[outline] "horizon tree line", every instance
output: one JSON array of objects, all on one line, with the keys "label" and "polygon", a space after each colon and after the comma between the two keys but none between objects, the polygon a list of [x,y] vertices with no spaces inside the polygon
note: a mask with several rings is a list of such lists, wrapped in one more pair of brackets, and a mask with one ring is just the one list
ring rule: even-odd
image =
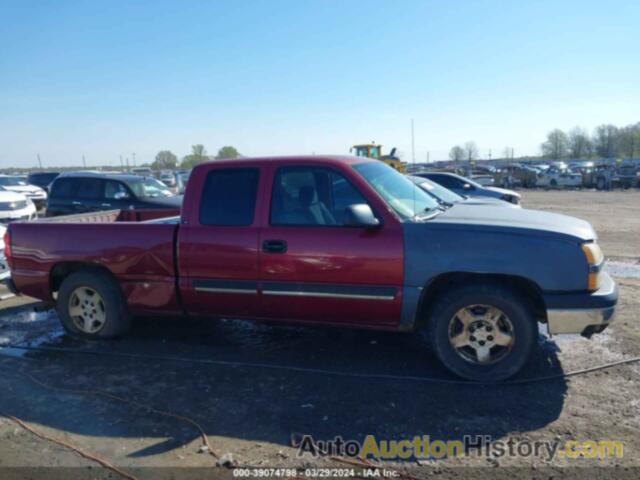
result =
[{"label": "horizon tree line", "polygon": [[[546,140],[540,145],[541,157],[553,160],[591,158],[631,158],[640,157],[640,122],[622,127],[618,127],[612,124],[603,124],[596,127],[591,134],[584,128],[577,126],[566,132],[557,128],[547,133]],[[462,145],[455,145],[449,152],[449,158],[456,162],[479,160],[479,150],[475,142],[469,141]],[[502,158],[513,160],[515,156],[513,147],[505,147]]]},{"label": "horizon tree line", "polygon": [[224,146],[219,149],[216,155],[212,156],[208,156],[204,145],[200,144],[192,145],[192,150],[190,154],[184,156],[178,164],[178,158],[174,153],[168,150],[162,150],[155,156],[155,160],[149,166],[154,169],[174,169],[179,167],[187,169],[191,168],[200,163],[210,160],[235,159],[243,156],[234,146]]}]

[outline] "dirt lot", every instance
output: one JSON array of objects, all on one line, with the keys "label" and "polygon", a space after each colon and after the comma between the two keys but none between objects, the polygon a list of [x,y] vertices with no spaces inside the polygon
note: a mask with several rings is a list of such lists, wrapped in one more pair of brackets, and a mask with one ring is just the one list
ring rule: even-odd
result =
[{"label": "dirt lot", "polygon": [[[237,321],[208,322],[179,319],[139,318],[130,337],[106,344],[75,341],[62,335],[54,312],[33,313],[26,298],[0,304],[0,345],[14,343],[70,349],[75,353],[29,351],[4,348],[0,362],[0,477],[117,478],[116,474],[68,450],[34,436],[6,417],[14,416],[42,432],[100,456],[139,478],[195,478],[214,475],[231,477],[233,471],[215,467],[216,459],[201,450],[202,440],[196,427],[183,419],[160,414],[157,409],[197,421],[217,455],[232,454],[236,465],[259,467],[350,467],[329,459],[298,458],[290,442],[300,434],[310,434],[320,441],[338,437],[361,440],[370,433],[381,439],[401,439],[427,435],[434,439],[459,439],[464,435],[490,435],[493,442],[616,440],[624,442],[623,459],[547,458],[543,455],[517,458],[472,456],[419,462],[388,463],[384,466],[414,477],[585,478],[638,478],[640,474],[640,364],[621,366],[580,376],[513,385],[479,386],[446,383],[455,379],[442,369],[420,339],[408,335],[253,325]],[[541,334],[538,349],[518,379],[561,373],[640,355],[640,329],[637,314],[640,304],[640,278],[633,278],[640,259],[640,192],[523,192],[525,207],[563,212],[590,220],[598,232],[606,255],[616,263],[621,299],[618,320],[610,329],[590,340],[575,336],[550,339]],[[100,396],[95,390],[111,393],[119,398]]]}]

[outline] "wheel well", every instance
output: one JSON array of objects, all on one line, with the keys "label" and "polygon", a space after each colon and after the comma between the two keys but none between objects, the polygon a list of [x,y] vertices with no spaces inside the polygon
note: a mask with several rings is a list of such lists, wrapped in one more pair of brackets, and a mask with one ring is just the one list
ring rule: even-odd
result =
[{"label": "wheel well", "polygon": [[96,264],[83,262],[63,262],[55,265],[51,270],[49,277],[49,288],[51,293],[57,292],[65,279],[70,275],[77,272],[82,271],[104,272],[108,274],[109,276],[114,277],[111,271],[104,266]]},{"label": "wheel well", "polygon": [[540,287],[534,282],[524,277],[501,274],[492,274],[456,272],[439,275],[428,283],[423,290],[418,309],[417,327],[422,328],[427,323],[429,316],[429,309],[435,299],[447,289],[469,284],[488,283],[501,286],[505,288],[512,289],[520,293],[528,300],[537,320],[546,324],[546,308]]}]

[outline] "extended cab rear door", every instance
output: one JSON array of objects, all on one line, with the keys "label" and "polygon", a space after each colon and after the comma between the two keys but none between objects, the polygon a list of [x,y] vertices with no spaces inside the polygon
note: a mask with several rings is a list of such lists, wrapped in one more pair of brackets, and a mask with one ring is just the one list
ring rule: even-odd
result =
[{"label": "extended cab rear door", "polygon": [[258,220],[261,209],[257,201],[261,188],[261,179],[264,174],[264,168],[258,164],[238,161],[237,166],[226,163],[219,166],[210,163],[207,170],[199,169],[196,177],[192,175],[184,202],[182,223],[179,230],[178,261],[180,276],[180,287],[184,306],[189,313],[200,315],[244,317],[255,317],[259,314],[258,277]]},{"label": "extended cab rear door", "polygon": [[[373,325],[395,327],[400,320],[401,312],[403,273],[403,247],[402,232],[398,222],[388,211],[385,205],[347,163],[342,162],[314,164],[310,162],[283,161],[274,163],[269,170],[268,187],[262,202],[269,207],[263,211],[263,227],[260,234],[260,275],[262,294],[261,314],[269,319],[327,324]],[[351,204],[368,203],[381,222],[379,227],[371,229],[344,226],[344,209]]]}]

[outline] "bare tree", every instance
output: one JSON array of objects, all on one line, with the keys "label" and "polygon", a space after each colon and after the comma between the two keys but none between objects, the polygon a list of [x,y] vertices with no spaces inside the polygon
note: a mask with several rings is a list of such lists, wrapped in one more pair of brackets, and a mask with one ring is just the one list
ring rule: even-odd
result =
[{"label": "bare tree", "polygon": [[474,141],[469,141],[465,143],[464,147],[465,157],[468,162],[478,159],[479,153],[479,151],[477,146]]},{"label": "bare tree", "polygon": [[618,155],[619,141],[619,129],[613,125],[610,124],[606,125],[601,125],[595,128],[593,137],[594,151],[600,156],[606,158],[614,158]]},{"label": "bare tree", "polygon": [[589,135],[585,129],[578,127],[576,127],[569,132],[568,143],[569,152],[571,157],[576,159],[586,157],[590,155],[592,150],[592,144]]},{"label": "bare tree", "polygon": [[458,161],[456,162],[462,161],[465,157],[465,152],[464,150],[461,146],[457,145],[453,147],[452,147],[449,153],[449,158],[454,161]]},{"label": "bare tree", "polygon": [[566,156],[568,148],[568,137],[561,129],[555,129],[547,134],[547,139],[541,146],[542,153],[551,159],[558,160]]}]

